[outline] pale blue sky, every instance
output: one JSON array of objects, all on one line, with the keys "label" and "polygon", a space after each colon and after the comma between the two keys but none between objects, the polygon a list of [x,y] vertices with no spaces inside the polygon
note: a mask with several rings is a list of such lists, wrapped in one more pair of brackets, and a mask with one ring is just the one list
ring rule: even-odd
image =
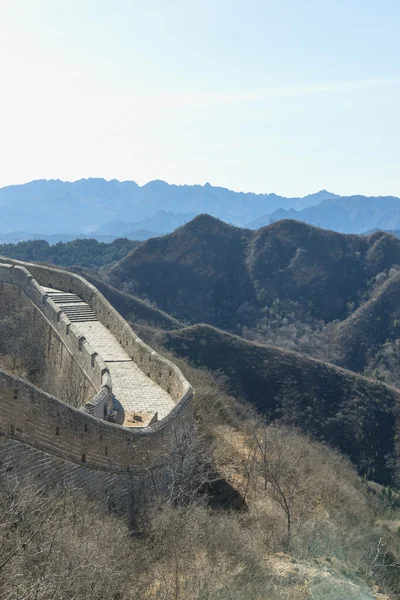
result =
[{"label": "pale blue sky", "polygon": [[0,186],[42,178],[73,180],[83,177],[132,179],[141,184],[156,178],[173,183],[209,183],[237,190],[302,195],[324,188],[341,194],[400,195],[400,0],[201,0],[0,0]]}]

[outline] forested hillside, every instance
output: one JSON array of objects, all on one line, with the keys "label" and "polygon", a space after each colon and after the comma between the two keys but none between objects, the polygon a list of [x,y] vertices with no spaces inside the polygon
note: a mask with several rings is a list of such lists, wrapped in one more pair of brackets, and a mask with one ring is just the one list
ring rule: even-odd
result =
[{"label": "forested hillside", "polygon": [[391,485],[400,483],[400,467],[395,467],[398,450],[397,443],[397,433],[400,429],[400,391],[378,382],[303,355],[274,347],[254,344],[211,327],[199,325],[166,333],[161,340],[164,346],[179,356],[186,358],[193,364],[223,375],[236,398],[249,402],[272,421],[278,420],[300,428],[313,437],[339,449],[341,453],[349,457],[363,475],[378,482]]},{"label": "forested hillside", "polygon": [[370,280],[386,270],[400,264],[400,239],[380,231],[368,236],[344,235],[288,220],[272,224],[255,232],[234,227],[207,215],[201,215],[169,235],[147,241],[111,268],[108,274],[111,284],[150,299],[160,308],[192,323],[204,322],[234,331],[245,326],[255,327],[269,312],[275,302],[293,303],[314,318],[327,322],[346,318],[350,307],[358,305],[369,288]]},{"label": "forested hillside", "polygon": [[139,242],[121,238],[109,243],[99,242],[94,239],[79,239],[68,242],[59,242],[53,245],[44,240],[23,241],[16,244],[0,244],[0,255],[24,261],[45,262],[61,266],[67,267],[75,265],[97,270],[103,267],[108,266],[124,257],[128,253],[139,245]]}]

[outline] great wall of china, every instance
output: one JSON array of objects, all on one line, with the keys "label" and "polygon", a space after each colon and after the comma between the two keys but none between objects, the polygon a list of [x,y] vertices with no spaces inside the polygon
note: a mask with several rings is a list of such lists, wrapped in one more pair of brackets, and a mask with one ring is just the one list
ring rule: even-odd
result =
[{"label": "great wall of china", "polygon": [[[15,308],[19,298],[27,305],[31,323],[46,333],[46,359],[54,374],[54,381],[63,374],[72,387],[78,372],[84,375],[86,393],[90,395],[79,409],[44,391],[26,380],[0,371],[0,475],[9,472],[29,474],[51,486],[66,481],[103,503],[111,510],[128,513],[136,502],[155,494],[163,493],[170,484],[171,458],[180,435],[192,428],[192,389],[178,368],[146,345],[97,289],[80,276],[55,268],[0,257],[1,292],[6,288],[15,295]],[[126,427],[121,424],[126,414],[139,413],[150,415],[148,427]],[[110,422],[111,416],[118,421]]]}]

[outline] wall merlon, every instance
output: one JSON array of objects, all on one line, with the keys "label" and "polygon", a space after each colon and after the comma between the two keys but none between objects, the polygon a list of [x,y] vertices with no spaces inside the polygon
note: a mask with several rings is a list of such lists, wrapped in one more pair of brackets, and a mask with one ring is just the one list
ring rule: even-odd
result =
[{"label": "wall merlon", "polygon": [[[93,477],[98,477],[97,472],[107,472],[112,479],[118,474],[126,479],[148,476],[149,470],[160,469],[169,462],[176,439],[176,431],[192,423],[192,388],[178,368],[145,344],[95,287],[79,276],[51,267],[14,261],[0,257],[0,281],[19,286],[25,293],[37,311],[43,315],[68,352],[78,363],[97,393],[79,410],[42,391],[26,381],[0,372],[0,449],[4,435],[8,438],[7,447],[18,448],[19,455],[24,453],[18,443],[44,454],[45,460],[66,460],[72,473],[93,472]],[[41,285],[77,294],[85,302],[91,306],[102,324],[107,327],[143,372],[170,394],[176,405],[164,419],[144,429],[128,429],[103,420],[104,416],[112,401],[112,382],[109,369],[98,351],[86,339],[55,302],[43,290]],[[128,488],[124,488],[120,497],[125,497]]]}]

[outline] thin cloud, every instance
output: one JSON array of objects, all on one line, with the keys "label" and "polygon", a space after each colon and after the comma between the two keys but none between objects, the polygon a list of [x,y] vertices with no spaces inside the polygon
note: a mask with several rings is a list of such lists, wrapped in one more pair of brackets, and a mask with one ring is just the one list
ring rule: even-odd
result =
[{"label": "thin cloud", "polygon": [[252,90],[233,90],[229,92],[212,92],[187,95],[183,93],[183,98],[198,98],[218,102],[257,101],[271,98],[288,97],[320,94],[341,91],[385,86],[400,85],[400,77],[392,78],[376,78],[345,81],[324,82],[313,84],[298,86],[273,87],[269,88]]},{"label": "thin cloud", "polygon": [[334,93],[344,91],[400,85],[400,76],[391,78],[376,78],[345,81],[322,82],[314,84],[295,86],[271,87],[260,89],[237,89],[220,91],[184,90],[179,91],[138,89],[134,95],[118,96],[121,102],[127,101],[142,105],[144,110],[151,110],[156,107],[161,110],[178,109],[189,109],[224,106],[245,103],[258,102],[278,98],[288,98],[302,96]]},{"label": "thin cloud", "polygon": [[348,81],[343,81],[325,82],[308,85],[292,87],[271,88],[266,90],[261,90],[253,96],[256,99],[260,99],[272,97],[285,97],[325,93],[363,88],[396,85],[400,85],[400,78],[378,78],[374,79],[364,79]]}]

